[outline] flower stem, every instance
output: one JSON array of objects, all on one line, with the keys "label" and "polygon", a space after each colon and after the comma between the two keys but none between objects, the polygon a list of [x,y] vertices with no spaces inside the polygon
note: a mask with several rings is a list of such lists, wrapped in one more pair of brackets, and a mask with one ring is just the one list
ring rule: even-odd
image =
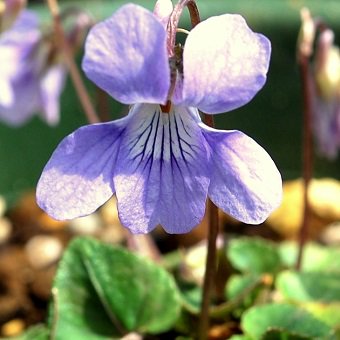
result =
[{"label": "flower stem", "polygon": [[192,27],[194,27],[200,22],[200,18],[198,9],[194,0],[180,0],[175,6],[171,15],[169,19],[168,28],[168,37],[167,44],[168,54],[171,58],[174,54],[174,49],[176,41],[176,34],[180,17],[185,7],[188,7]]},{"label": "flower stem", "polygon": [[310,81],[309,56],[301,53],[299,57],[300,74],[302,85],[303,107],[303,160],[302,158],[303,166],[303,202],[304,204],[303,219],[299,234],[299,240],[297,260],[296,265],[296,269],[300,271],[303,255],[304,246],[308,238],[311,216],[311,208],[308,193],[313,171],[313,150],[312,127],[312,117],[311,86]]},{"label": "flower stem", "polygon": [[[201,340],[207,339],[209,327],[209,314],[211,295],[216,274],[216,257],[217,252],[216,247],[216,243],[219,230],[218,209],[212,201],[208,199],[207,206],[209,220],[208,243],[205,272],[202,295],[201,310],[199,322],[198,338]],[[194,0],[180,0],[175,7],[169,21],[169,31],[167,44],[169,56],[173,55],[174,51],[176,32],[178,25],[179,19],[184,7],[188,7],[192,27],[194,27],[200,23],[200,17],[198,9]],[[204,119],[205,124],[211,127],[214,127],[213,116],[204,113]]]},{"label": "flower stem", "polygon": [[65,36],[61,21],[59,6],[57,0],[47,0],[47,4],[53,18],[54,23],[54,27],[57,38],[59,41],[60,47],[64,54],[65,62],[68,68],[78,96],[88,120],[91,123],[98,123],[99,119],[92,104],[83,82],[76,64],[73,58],[73,54]]},{"label": "flower stem", "polygon": [[219,230],[218,215],[218,209],[212,201],[208,199],[208,211],[209,221],[208,244],[205,272],[203,287],[201,307],[201,311],[199,323],[199,331],[198,338],[202,340],[208,339],[207,338],[209,327],[209,311],[210,307],[211,293],[213,288],[214,280],[216,272],[216,242]]}]

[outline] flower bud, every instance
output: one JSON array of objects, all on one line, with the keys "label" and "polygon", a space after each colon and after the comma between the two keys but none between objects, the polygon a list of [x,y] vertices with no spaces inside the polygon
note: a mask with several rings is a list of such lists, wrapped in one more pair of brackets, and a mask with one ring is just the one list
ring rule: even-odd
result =
[{"label": "flower bud", "polygon": [[320,96],[325,100],[330,100],[340,95],[340,55],[339,48],[333,44],[334,38],[334,34],[332,30],[327,29],[321,33],[317,45],[317,49],[315,59],[315,79],[318,91]]},{"label": "flower bud", "polygon": [[312,17],[310,11],[306,8],[302,8],[300,13],[301,19],[302,24],[301,25],[300,32],[299,32],[297,44],[298,58],[302,56],[308,57],[312,55],[313,51],[313,43],[315,36],[315,29],[316,31],[314,19]]}]

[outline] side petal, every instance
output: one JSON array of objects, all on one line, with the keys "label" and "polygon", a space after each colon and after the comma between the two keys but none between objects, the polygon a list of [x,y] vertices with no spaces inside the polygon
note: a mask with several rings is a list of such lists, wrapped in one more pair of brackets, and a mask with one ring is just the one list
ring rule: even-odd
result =
[{"label": "side petal", "polygon": [[186,41],[183,56],[184,77],[183,84],[183,96],[182,103],[191,106],[197,107],[204,112],[211,113],[219,113],[229,111],[248,103],[263,86],[266,80],[266,74],[268,69],[271,49],[269,40],[261,34],[257,34],[251,31],[242,17],[238,15],[231,15],[228,14],[209,18],[195,27],[190,33]]},{"label": "side petal", "polygon": [[119,146],[120,138],[126,118],[114,122],[84,126],[80,128],[65,138],[59,145],[45,167],[39,180],[37,187],[37,202],[39,206],[55,219],[70,219],[90,214],[109,199],[114,194],[113,177],[113,173]]},{"label": "side petal", "polygon": [[65,84],[66,72],[64,65],[58,64],[48,69],[41,80],[40,87],[40,95],[42,110],[43,111],[42,115],[44,120],[50,125],[56,125],[59,121],[60,96]]},{"label": "side petal", "polygon": [[205,142],[196,120],[188,109],[178,107],[171,110],[169,114],[162,113],[158,105],[136,105],[131,113],[133,116],[123,138],[118,159],[114,178],[119,214],[122,223],[134,233],[147,233],[159,224],[169,233],[187,233],[203,219],[209,181],[207,169],[207,152]]},{"label": "side petal", "polygon": [[211,180],[209,188],[209,196],[214,203],[225,212],[237,219],[243,222],[253,224],[258,224],[264,221],[272,211],[278,207],[281,201],[282,193],[282,182],[280,174],[273,161],[264,149],[253,140],[241,132],[237,131],[220,131],[209,128],[201,124],[206,139],[211,147],[212,153],[210,168],[211,170]]},{"label": "side petal", "polygon": [[170,75],[166,47],[166,33],[161,23],[152,13],[137,5],[127,4],[119,9],[112,17],[94,26],[87,37],[85,48],[85,54],[82,65],[83,69],[88,77],[117,100],[125,104],[142,103],[165,103],[168,94],[170,82]]}]

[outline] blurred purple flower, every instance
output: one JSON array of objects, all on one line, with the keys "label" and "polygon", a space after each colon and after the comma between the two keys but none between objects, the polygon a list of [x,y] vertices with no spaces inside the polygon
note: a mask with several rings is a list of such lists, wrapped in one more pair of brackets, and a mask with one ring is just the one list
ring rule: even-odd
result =
[{"label": "blurred purple flower", "polygon": [[312,87],[313,111],[313,127],[317,150],[319,154],[331,160],[336,159],[340,145],[340,52],[338,47],[334,45],[334,33],[329,28],[320,33],[316,47],[316,52],[314,64],[314,70],[311,76],[310,81]]},{"label": "blurred purple flower", "polygon": [[19,15],[11,27],[0,35],[0,120],[10,125],[15,126],[21,125],[31,118],[34,114],[40,112],[43,119],[50,125],[55,125],[59,120],[59,98],[64,85],[66,70],[63,64],[59,62],[51,62],[51,41],[44,40],[39,27],[38,19],[34,13],[25,9]]},{"label": "blurred purple flower", "polygon": [[255,141],[238,131],[220,131],[211,128],[202,123],[198,110],[211,113],[220,113],[234,109],[248,103],[265,83],[270,55],[270,43],[265,37],[250,30],[240,15],[224,15],[212,17],[196,26],[187,37],[183,54],[183,62],[176,71],[176,84],[172,84],[171,70],[167,53],[165,23],[166,12],[161,18],[136,5],[128,4],[119,9],[111,18],[94,26],[87,38],[83,68],[88,77],[117,100],[126,104],[133,104],[127,117],[111,122],[81,127],[62,141],[45,167],[37,187],[37,200],[39,205],[55,219],[69,219],[89,214],[103,204],[115,193],[117,197],[119,216],[123,225],[135,233],[148,233],[160,223],[168,233],[186,233],[201,221],[204,214],[207,195],[222,210],[241,221],[256,224],[261,223],[281,201],[282,184],[280,175],[270,156]]}]

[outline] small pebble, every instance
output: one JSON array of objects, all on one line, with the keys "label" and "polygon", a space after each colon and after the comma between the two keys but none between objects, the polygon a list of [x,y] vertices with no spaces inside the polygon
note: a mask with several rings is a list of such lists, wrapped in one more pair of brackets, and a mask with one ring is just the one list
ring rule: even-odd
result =
[{"label": "small pebble", "polygon": [[142,340],[143,338],[140,334],[133,332],[134,333],[130,333],[121,338],[121,340]]},{"label": "small pebble", "polygon": [[11,235],[12,231],[12,225],[9,219],[8,219],[4,217],[2,218],[0,218],[0,245],[6,243],[9,239]]},{"label": "small pebble", "polygon": [[61,257],[63,249],[62,243],[56,238],[51,236],[43,235],[37,235],[30,239],[27,243],[25,249],[28,259],[30,263],[33,267],[37,269],[41,269],[46,267],[54,263]]},{"label": "small pebble", "polygon": [[5,200],[2,195],[1,197],[0,195],[0,217],[3,216],[7,208],[7,205]]},{"label": "small pebble", "polygon": [[69,222],[69,227],[72,232],[77,235],[94,235],[99,232],[102,228],[102,221],[98,214],[94,213],[92,214],[87,216],[74,219]]},{"label": "small pebble", "polygon": [[324,244],[332,246],[339,245],[340,245],[340,222],[337,222],[330,224],[322,233],[320,236],[320,239]]},{"label": "small pebble", "polygon": [[22,333],[25,328],[25,323],[23,320],[19,319],[14,319],[4,324],[1,328],[1,332],[3,336],[8,337],[17,336]]}]

